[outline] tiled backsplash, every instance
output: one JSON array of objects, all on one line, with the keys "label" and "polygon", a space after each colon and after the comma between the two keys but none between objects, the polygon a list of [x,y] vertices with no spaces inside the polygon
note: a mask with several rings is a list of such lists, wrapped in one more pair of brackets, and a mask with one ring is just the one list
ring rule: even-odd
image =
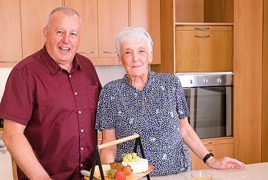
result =
[{"label": "tiled backsplash", "polygon": [[[99,76],[100,80],[102,84],[103,85],[104,85],[108,82],[112,80],[118,79],[123,77],[125,73],[125,70],[123,66],[96,66],[96,70]],[[2,97],[5,86],[6,81],[10,72],[12,68],[0,68],[0,100]]]}]

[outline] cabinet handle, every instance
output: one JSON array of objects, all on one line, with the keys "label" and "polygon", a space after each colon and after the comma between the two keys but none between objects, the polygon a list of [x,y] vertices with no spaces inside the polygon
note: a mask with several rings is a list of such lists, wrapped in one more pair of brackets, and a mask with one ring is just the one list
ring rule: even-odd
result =
[{"label": "cabinet handle", "polygon": [[210,30],[210,28],[195,28],[195,30]]},{"label": "cabinet handle", "polygon": [[81,51],[77,53],[86,54],[94,54],[96,52],[92,51]]},{"label": "cabinet handle", "polygon": [[17,63],[19,61],[0,61],[0,63]]},{"label": "cabinet handle", "polygon": [[214,143],[212,142],[209,142],[205,143],[202,144],[206,145],[210,145]]},{"label": "cabinet handle", "polygon": [[211,36],[209,35],[203,36],[195,35],[196,38],[209,38]]},{"label": "cabinet handle", "polygon": [[102,53],[112,54],[113,53],[117,53],[117,51],[103,51]]}]

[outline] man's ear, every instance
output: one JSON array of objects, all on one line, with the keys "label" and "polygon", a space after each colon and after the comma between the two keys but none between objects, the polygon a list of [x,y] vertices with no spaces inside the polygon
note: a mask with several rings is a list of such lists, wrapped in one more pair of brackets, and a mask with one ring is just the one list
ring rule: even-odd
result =
[{"label": "man's ear", "polygon": [[43,38],[44,42],[46,42],[48,30],[47,27],[44,27],[43,30]]}]

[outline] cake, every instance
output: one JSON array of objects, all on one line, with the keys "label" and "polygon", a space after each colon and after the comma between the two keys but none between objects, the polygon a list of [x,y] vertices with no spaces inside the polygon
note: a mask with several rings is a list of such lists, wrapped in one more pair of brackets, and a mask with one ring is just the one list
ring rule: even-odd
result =
[{"label": "cake", "polygon": [[125,166],[129,165],[133,171],[131,172],[134,173],[140,173],[144,172],[148,170],[148,161],[147,159],[139,158],[139,160],[138,161],[126,162],[124,162],[123,160],[122,165]]}]

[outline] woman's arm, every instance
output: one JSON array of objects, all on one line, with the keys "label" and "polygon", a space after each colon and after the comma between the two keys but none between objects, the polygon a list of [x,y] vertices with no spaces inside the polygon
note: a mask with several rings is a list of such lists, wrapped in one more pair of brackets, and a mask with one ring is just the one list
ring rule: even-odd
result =
[{"label": "woman's arm", "polygon": [[[116,158],[116,150],[117,146],[115,145],[104,148],[100,150],[100,154],[101,162],[103,163],[107,163],[114,162]],[[112,141],[116,140],[116,136],[115,129],[105,129],[103,130],[102,131],[102,140],[101,144],[107,143]]]},{"label": "woman's arm", "polygon": [[[203,159],[209,152],[203,144],[200,139],[197,135],[193,129],[190,125],[187,118],[185,118],[179,120],[179,124],[181,131],[182,137],[187,146],[201,159]],[[225,157],[218,159],[214,157],[209,157],[211,158],[207,159],[206,163],[209,167],[217,169],[223,169],[238,168],[245,167],[245,164],[235,159],[229,157]]]},{"label": "woman's arm", "polygon": [[51,179],[47,173],[39,162],[34,153],[32,148],[27,139],[24,135],[24,132],[25,126],[10,120],[4,120],[4,125],[3,140],[9,151],[10,151],[11,155],[17,164],[22,170],[29,179],[38,180],[36,179],[49,180]]}]

